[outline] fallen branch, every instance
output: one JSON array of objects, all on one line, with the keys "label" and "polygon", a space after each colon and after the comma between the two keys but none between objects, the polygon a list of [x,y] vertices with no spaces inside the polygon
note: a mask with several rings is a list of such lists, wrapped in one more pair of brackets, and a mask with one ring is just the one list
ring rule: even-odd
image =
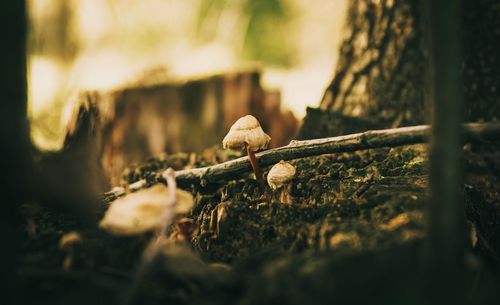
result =
[{"label": "fallen branch", "polygon": [[[272,165],[282,160],[289,160],[306,157],[332,153],[349,152],[372,148],[390,147],[427,142],[429,138],[430,128],[429,124],[416,126],[379,130],[374,130],[353,134],[341,136],[318,139],[298,141],[291,141],[289,145],[261,152],[256,154],[258,161],[261,166],[267,166]],[[200,168],[183,170],[176,172],[176,178],[178,183],[204,182],[213,182],[222,181],[251,170],[251,166],[247,157],[244,157],[212,166]],[[500,140],[500,123],[471,123],[463,125],[464,139],[467,142],[492,142]]]},{"label": "fallen branch", "polygon": [[[430,125],[414,126],[380,130],[372,130],[360,133],[334,137],[297,141],[291,141],[289,145],[257,153],[256,158],[261,166],[273,165],[281,160],[287,160],[333,153],[349,152],[371,148],[392,147],[411,144],[425,143],[429,140]],[[182,170],[174,172],[178,184],[216,182],[230,179],[240,174],[251,171],[251,164],[246,156],[223,163],[206,167]],[[487,143],[500,141],[500,123],[469,123],[463,125],[464,142],[474,142]],[[146,180],[139,180],[133,184],[135,189],[146,185]],[[117,197],[125,194],[125,190],[120,189],[111,191]]]}]

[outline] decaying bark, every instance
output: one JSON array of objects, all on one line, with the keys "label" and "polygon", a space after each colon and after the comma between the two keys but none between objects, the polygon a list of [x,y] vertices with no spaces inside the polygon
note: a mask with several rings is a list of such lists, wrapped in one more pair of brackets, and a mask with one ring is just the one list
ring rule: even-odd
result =
[{"label": "decaying bark", "polygon": [[330,109],[345,115],[369,118],[382,123],[387,127],[394,127],[420,124],[424,122],[424,100],[423,81],[425,66],[425,53],[423,43],[423,28],[424,22],[419,1],[408,0],[400,1],[385,0],[379,1],[357,0],[351,2],[347,17],[348,23],[343,44],[340,49],[340,55],[334,79],[328,88],[321,103],[321,109]]},{"label": "decaying bark", "polygon": [[324,110],[317,108],[308,107],[307,112],[296,138],[300,140],[319,138],[328,136],[341,135],[360,132],[373,129],[382,129],[384,128],[383,124],[369,118],[356,117],[348,115],[344,115],[340,113],[329,110]]},{"label": "decaying bark", "polygon": [[500,55],[498,51],[500,48],[500,3],[495,0],[462,0],[462,21],[463,47],[462,45],[464,62],[461,68],[464,85],[465,121],[488,121],[500,119]]},{"label": "decaying bark", "polygon": [[[344,39],[340,49],[339,59],[333,79],[326,91],[318,111],[313,113],[314,119],[306,117],[301,133],[301,138],[325,137],[360,131],[358,125],[351,130],[346,130],[344,122],[352,122],[352,117],[361,118],[377,124],[377,128],[389,128],[422,124],[431,121],[426,100],[426,84],[428,72],[426,67],[429,51],[426,45],[424,32],[429,20],[425,17],[423,3],[419,1],[405,0],[400,1],[388,0],[375,1],[367,0],[350,1]],[[500,57],[497,51],[500,47],[500,5],[494,0],[464,0],[461,21],[463,60],[460,66],[463,80],[465,111],[464,120],[469,122],[498,120],[500,116],[500,95],[498,87],[500,80]],[[337,123],[331,125],[332,113],[337,117]],[[315,132],[314,136],[310,135],[310,131]]]},{"label": "decaying bark", "polygon": [[[260,85],[260,72],[240,72],[224,74],[202,79],[183,82],[162,83],[148,86],[133,86],[111,92],[90,92],[82,94],[83,102],[87,104],[87,108],[97,112],[94,118],[99,126],[95,136],[102,149],[98,160],[104,168],[107,177],[111,179],[111,184],[116,185],[124,167],[135,162],[141,162],[151,156],[181,151],[196,152],[220,143],[234,121],[247,114],[252,114],[258,118],[262,126],[271,137],[271,146],[279,146],[289,141],[296,131],[297,121],[290,112],[281,113],[279,93],[265,92]],[[73,126],[82,125],[76,114]],[[70,131],[67,138],[71,138]]]}]

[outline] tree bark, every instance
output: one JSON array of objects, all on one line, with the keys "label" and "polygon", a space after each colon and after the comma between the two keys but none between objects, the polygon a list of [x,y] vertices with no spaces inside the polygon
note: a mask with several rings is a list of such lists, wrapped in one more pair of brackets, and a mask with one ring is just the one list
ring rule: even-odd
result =
[{"label": "tree bark", "polygon": [[[429,105],[426,105],[426,78],[428,74],[426,63],[430,51],[426,45],[424,32],[426,25],[429,21],[425,14],[422,2],[410,0],[395,1],[391,0],[372,1],[368,0],[355,0],[350,3],[345,32],[345,37],[340,49],[339,59],[333,80],[327,89],[317,111],[313,111],[314,119],[308,113],[300,133],[301,138],[324,137],[356,132],[363,128],[363,124],[347,129],[338,125],[348,125],[352,118],[368,120],[379,128],[389,128],[422,124],[430,121]],[[459,67],[463,78],[464,108],[464,120],[469,122],[498,120],[500,116],[500,94],[498,86],[500,82],[500,56],[497,51],[500,47],[500,6],[496,0],[464,0],[462,13],[459,17],[461,26],[463,57]],[[335,124],[329,124],[332,120],[332,114],[338,118]]]},{"label": "tree bark", "polygon": [[327,90],[321,103],[321,109],[329,109],[349,116],[369,118],[383,124],[387,127],[395,127],[422,124],[424,120],[424,104],[423,79],[425,52],[423,37],[423,28],[424,22],[420,5],[418,1],[405,0],[401,1],[384,0],[380,1],[358,0],[352,2],[348,12],[348,25],[345,39],[341,46],[339,60],[334,78]]}]

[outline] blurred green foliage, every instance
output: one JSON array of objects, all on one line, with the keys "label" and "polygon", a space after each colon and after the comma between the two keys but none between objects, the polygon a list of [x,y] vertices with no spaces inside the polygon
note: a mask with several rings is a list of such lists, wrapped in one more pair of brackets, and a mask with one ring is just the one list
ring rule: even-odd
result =
[{"label": "blurred green foliage", "polygon": [[[239,54],[242,58],[253,61],[257,61],[266,64],[288,67],[292,64],[293,56],[288,33],[288,25],[292,16],[291,7],[288,1],[280,0],[242,0],[236,5],[229,0],[202,0],[199,8],[198,19],[198,26],[199,36],[206,40],[212,40],[220,35],[219,31],[232,31],[232,35],[242,35],[242,47]],[[236,29],[220,28],[220,20],[227,12],[227,10],[238,10],[237,14]]]}]

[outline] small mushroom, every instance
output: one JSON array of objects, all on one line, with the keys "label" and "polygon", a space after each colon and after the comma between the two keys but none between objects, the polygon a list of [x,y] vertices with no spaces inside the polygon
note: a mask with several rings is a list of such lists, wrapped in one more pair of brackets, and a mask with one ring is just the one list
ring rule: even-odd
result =
[{"label": "small mushroom", "polygon": [[227,207],[226,203],[222,202],[223,203],[218,204],[217,208],[213,209],[211,213],[210,218],[209,228],[210,230],[215,232],[215,237],[219,237],[223,227],[225,226],[225,222],[227,221],[228,217]]},{"label": "small mushroom", "polygon": [[[169,190],[164,184],[158,184],[146,189],[142,189],[133,193],[130,193],[114,201],[99,224],[101,228],[116,235],[129,235],[140,234],[149,231],[153,231],[160,228],[162,224],[162,216],[165,209],[168,208],[168,198]],[[194,205],[194,201],[191,193],[177,189],[176,192],[176,203],[173,211],[175,215],[184,214],[190,211]]]},{"label": "small mushroom", "polygon": [[225,202],[218,205],[217,210],[217,218],[216,235],[219,236],[220,236],[223,226],[224,228],[224,223],[225,223],[228,217],[228,215]]},{"label": "small mushroom", "polygon": [[80,234],[74,231],[72,231],[63,235],[60,240],[58,246],[61,251],[66,252],[63,261],[63,269],[66,270],[70,269],[72,267],[76,250],[76,246],[82,242]]},{"label": "small mushroom", "polygon": [[237,150],[246,149],[257,181],[262,191],[265,187],[265,183],[262,177],[262,171],[259,166],[255,155],[255,151],[266,149],[268,146],[271,138],[263,131],[257,119],[250,115],[246,115],[235,122],[230,129],[228,133],[223,140],[223,148],[227,148]]},{"label": "small mushroom", "polygon": [[281,160],[281,161],[273,166],[268,173],[267,178],[268,183],[273,190],[280,189],[280,201],[286,203],[290,203],[291,199],[288,190],[286,189],[288,184],[294,176],[296,172],[295,167],[285,161]]},{"label": "small mushroom", "polygon": [[192,240],[193,236],[198,229],[198,227],[194,220],[189,218],[182,218],[176,221],[177,232],[176,233],[176,237],[178,240],[190,242]]},{"label": "small mushroom", "polygon": [[359,248],[361,244],[361,241],[357,233],[353,232],[338,232],[330,238],[329,243],[330,247],[334,248],[334,249],[343,247],[348,248]]}]

